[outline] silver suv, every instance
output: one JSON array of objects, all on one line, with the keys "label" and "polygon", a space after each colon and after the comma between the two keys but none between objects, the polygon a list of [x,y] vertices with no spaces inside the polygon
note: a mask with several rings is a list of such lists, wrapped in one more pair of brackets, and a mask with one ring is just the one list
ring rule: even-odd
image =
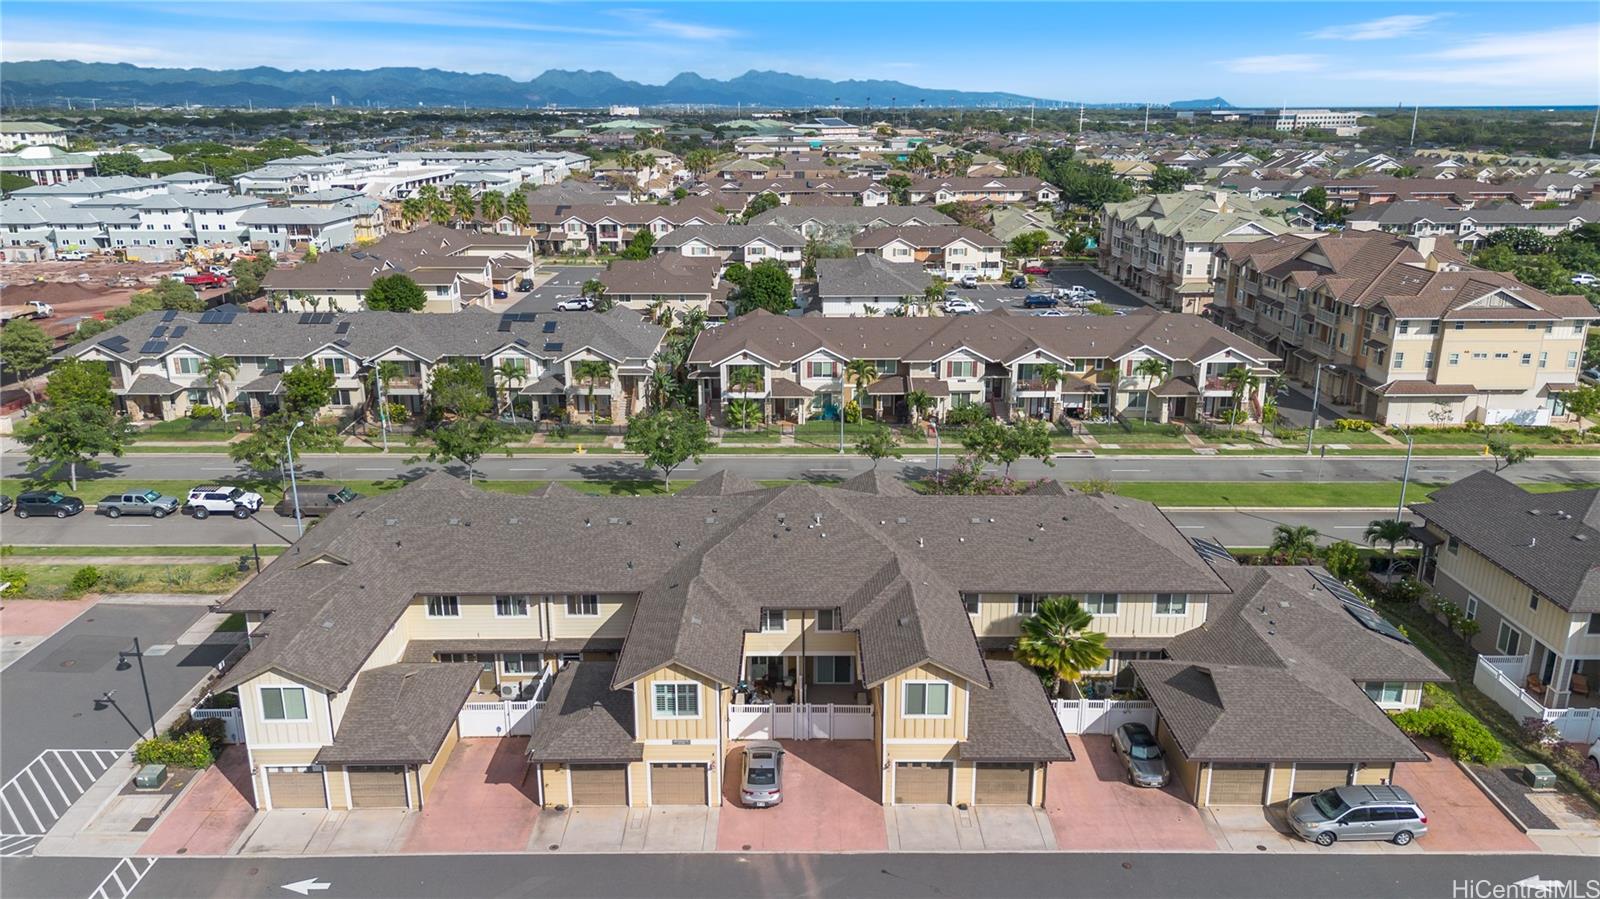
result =
[{"label": "silver suv", "polygon": [[1300,837],[1328,847],[1339,840],[1387,840],[1402,846],[1427,832],[1427,817],[1406,790],[1392,785],[1334,787],[1294,801],[1288,806],[1288,822]]}]

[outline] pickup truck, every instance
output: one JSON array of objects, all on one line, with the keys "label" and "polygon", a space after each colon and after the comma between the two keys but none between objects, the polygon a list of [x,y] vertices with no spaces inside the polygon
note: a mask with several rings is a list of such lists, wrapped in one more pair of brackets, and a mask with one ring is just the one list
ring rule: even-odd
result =
[{"label": "pickup truck", "polygon": [[97,504],[97,510],[111,518],[117,518],[125,514],[132,515],[148,515],[160,519],[177,510],[179,506],[178,500],[153,490],[133,492],[103,497]]},{"label": "pickup truck", "polygon": [[[360,496],[346,487],[332,489],[300,488],[298,492],[300,515],[304,517],[321,517],[330,513],[339,506],[350,503]],[[284,496],[274,507],[274,511],[280,516],[293,518],[295,512],[294,491],[286,491]]]},{"label": "pickup truck", "polygon": [[53,314],[53,307],[41,301],[33,300],[21,304],[17,307],[0,310],[0,324],[8,323],[14,320],[25,320],[50,318]]},{"label": "pickup truck", "polygon": [[226,276],[210,272],[205,272],[183,277],[183,283],[192,287],[201,288],[225,288],[229,286],[229,280]]}]

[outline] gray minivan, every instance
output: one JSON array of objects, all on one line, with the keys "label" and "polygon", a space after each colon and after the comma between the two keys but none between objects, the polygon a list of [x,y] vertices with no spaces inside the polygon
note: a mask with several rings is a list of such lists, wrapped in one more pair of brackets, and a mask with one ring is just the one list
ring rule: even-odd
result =
[{"label": "gray minivan", "polygon": [[1406,790],[1392,785],[1340,786],[1294,800],[1288,807],[1288,822],[1300,837],[1328,847],[1338,840],[1387,840],[1402,846],[1427,832],[1427,817]]}]

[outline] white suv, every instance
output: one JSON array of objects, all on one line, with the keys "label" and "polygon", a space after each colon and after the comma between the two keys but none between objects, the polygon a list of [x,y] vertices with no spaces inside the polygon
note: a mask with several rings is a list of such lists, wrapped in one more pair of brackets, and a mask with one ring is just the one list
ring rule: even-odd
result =
[{"label": "white suv", "polygon": [[211,513],[229,514],[239,519],[245,519],[260,508],[264,500],[260,494],[237,487],[209,485],[193,488],[189,493],[184,507],[198,519],[207,518]]}]

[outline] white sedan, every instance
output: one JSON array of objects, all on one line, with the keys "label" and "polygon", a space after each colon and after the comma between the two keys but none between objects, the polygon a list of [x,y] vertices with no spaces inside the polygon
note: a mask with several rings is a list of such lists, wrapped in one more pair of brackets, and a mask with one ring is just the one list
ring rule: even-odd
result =
[{"label": "white sedan", "polygon": [[1578,285],[1587,287],[1600,286],[1600,277],[1590,273],[1579,273],[1571,276],[1571,282]]},{"label": "white sedan", "polygon": [[946,301],[943,305],[943,311],[947,314],[951,315],[966,314],[973,314],[980,311],[976,305],[967,299],[957,297]]},{"label": "white sedan", "polygon": [[590,299],[586,297],[570,297],[558,301],[554,306],[554,311],[589,311],[595,309],[595,303]]}]

